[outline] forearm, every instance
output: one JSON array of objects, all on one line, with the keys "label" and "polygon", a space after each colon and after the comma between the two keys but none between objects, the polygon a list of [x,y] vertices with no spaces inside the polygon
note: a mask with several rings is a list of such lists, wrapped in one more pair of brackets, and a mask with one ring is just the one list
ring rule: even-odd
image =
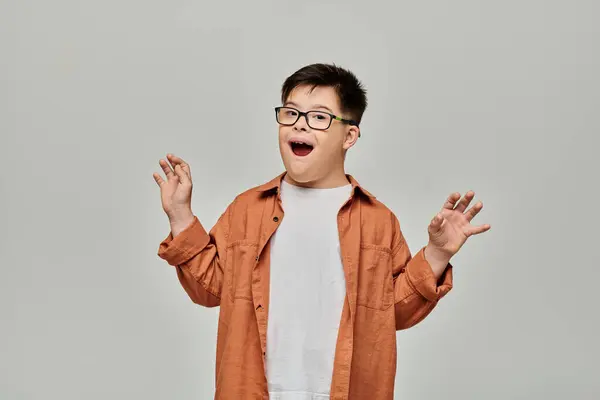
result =
[{"label": "forearm", "polygon": [[424,257],[430,265],[436,280],[440,278],[446,269],[450,261],[450,257],[446,254],[444,254],[436,250],[435,248],[428,244],[424,250]]},{"label": "forearm", "polygon": [[170,217],[169,220],[171,232],[173,237],[177,236],[187,228],[194,222],[194,215],[191,211],[186,212],[179,215]]}]

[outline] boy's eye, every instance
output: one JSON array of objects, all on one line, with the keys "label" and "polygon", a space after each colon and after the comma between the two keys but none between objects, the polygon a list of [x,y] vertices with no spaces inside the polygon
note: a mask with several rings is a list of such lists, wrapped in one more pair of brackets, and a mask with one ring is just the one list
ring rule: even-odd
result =
[{"label": "boy's eye", "polygon": [[318,113],[311,113],[311,117],[313,120],[320,121],[326,120],[328,116],[324,115],[326,114]]}]

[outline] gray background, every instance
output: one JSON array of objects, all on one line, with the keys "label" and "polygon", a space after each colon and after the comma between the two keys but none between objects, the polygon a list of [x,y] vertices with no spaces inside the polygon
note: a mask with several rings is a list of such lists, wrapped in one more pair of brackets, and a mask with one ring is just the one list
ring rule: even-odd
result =
[{"label": "gray background", "polygon": [[152,174],[159,171],[158,159],[170,151],[190,162],[194,178],[193,210],[208,228],[237,193],[268,180],[282,171],[272,107],[278,105],[282,80],[302,65],[318,61],[333,62],[352,69],[367,86],[370,104],[364,119],[363,136],[349,154],[348,171],[397,213],[413,253],[427,242],[426,225],[450,192],[473,189],[485,208],[475,222],[492,224],[490,232],[471,239],[455,258],[455,288],[428,319],[413,329],[398,333],[397,399],[591,399],[600,397],[598,328],[599,238],[597,158],[600,96],[600,3],[593,1],[440,1],[414,2],[318,1],[272,2],[127,1],[0,1],[1,236],[0,241],[0,399],[210,399],[213,393],[217,309],[202,309],[191,303],[177,281],[175,272],[155,254],[169,228]]}]

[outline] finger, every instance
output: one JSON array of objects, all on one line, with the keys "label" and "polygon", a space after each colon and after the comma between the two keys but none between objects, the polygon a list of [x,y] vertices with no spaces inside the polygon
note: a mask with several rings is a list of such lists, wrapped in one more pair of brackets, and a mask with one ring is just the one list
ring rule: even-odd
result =
[{"label": "finger", "polygon": [[176,165],[181,165],[182,168],[185,173],[191,178],[191,172],[189,164],[188,164],[182,159],[172,154],[167,154],[168,159],[174,167]]},{"label": "finger", "polygon": [[461,196],[459,192],[455,192],[451,194],[450,194],[443,206],[442,209],[446,209],[453,210],[456,203]]},{"label": "finger", "polygon": [[441,213],[437,213],[432,219],[429,226],[431,233],[435,233],[441,230],[441,227],[444,221],[444,219]]},{"label": "finger", "polygon": [[178,177],[181,183],[185,185],[190,185],[191,181],[188,176],[183,170],[180,164],[176,164],[174,170],[175,173]]},{"label": "finger", "polygon": [[161,176],[157,173],[153,173],[153,175],[154,179],[159,186],[159,187],[163,184],[165,183]]},{"label": "finger", "polygon": [[181,157],[177,157],[176,155],[169,153],[168,155],[167,153],[167,158],[172,165],[173,163],[173,167],[178,164],[182,166],[183,167],[187,167],[189,170],[189,166]]},{"label": "finger", "polygon": [[465,195],[460,201],[455,208],[455,210],[460,212],[463,213],[473,199],[475,195],[476,194],[472,191],[468,191]]},{"label": "finger", "polygon": [[177,178],[168,162],[162,159],[159,162],[160,165],[166,176],[167,180],[174,179],[172,178]]},{"label": "finger", "polygon": [[483,205],[481,201],[480,201],[477,203],[466,212],[465,214],[467,221],[471,221],[482,209],[483,207]]},{"label": "finger", "polygon": [[489,230],[492,227],[488,224],[482,224],[484,225],[476,226],[472,226],[466,231],[467,236],[470,236],[480,234]]},{"label": "finger", "polygon": [[191,180],[191,173],[190,168],[188,164],[180,164],[182,169],[190,180]]}]

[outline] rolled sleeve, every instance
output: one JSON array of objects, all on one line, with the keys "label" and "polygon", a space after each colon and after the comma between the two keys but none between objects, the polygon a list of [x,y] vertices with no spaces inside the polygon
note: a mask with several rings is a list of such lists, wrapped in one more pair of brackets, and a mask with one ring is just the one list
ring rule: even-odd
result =
[{"label": "rolled sleeve", "polygon": [[399,228],[397,220],[394,235],[394,246],[392,252],[392,271],[394,283],[396,330],[407,329],[423,321],[433,310],[437,305],[440,299],[446,295],[453,287],[453,266],[449,263],[439,279],[436,279],[430,263],[426,260],[423,247],[413,256]]},{"label": "rolled sleeve", "polygon": [[439,279],[436,280],[431,266],[424,256],[424,247],[407,263],[406,272],[408,281],[413,288],[422,296],[430,302],[436,302],[446,295],[452,289],[453,283],[453,266],[449,263]]},{"label": "rolled sleeve", "polygon": [[175,237],[171,233],[160,243],[158,255],[168,263],[173,266],[181,265],[187,262],[202,251],[210,243],[210,237],[196,216],[193,221],[188,227]]}]

